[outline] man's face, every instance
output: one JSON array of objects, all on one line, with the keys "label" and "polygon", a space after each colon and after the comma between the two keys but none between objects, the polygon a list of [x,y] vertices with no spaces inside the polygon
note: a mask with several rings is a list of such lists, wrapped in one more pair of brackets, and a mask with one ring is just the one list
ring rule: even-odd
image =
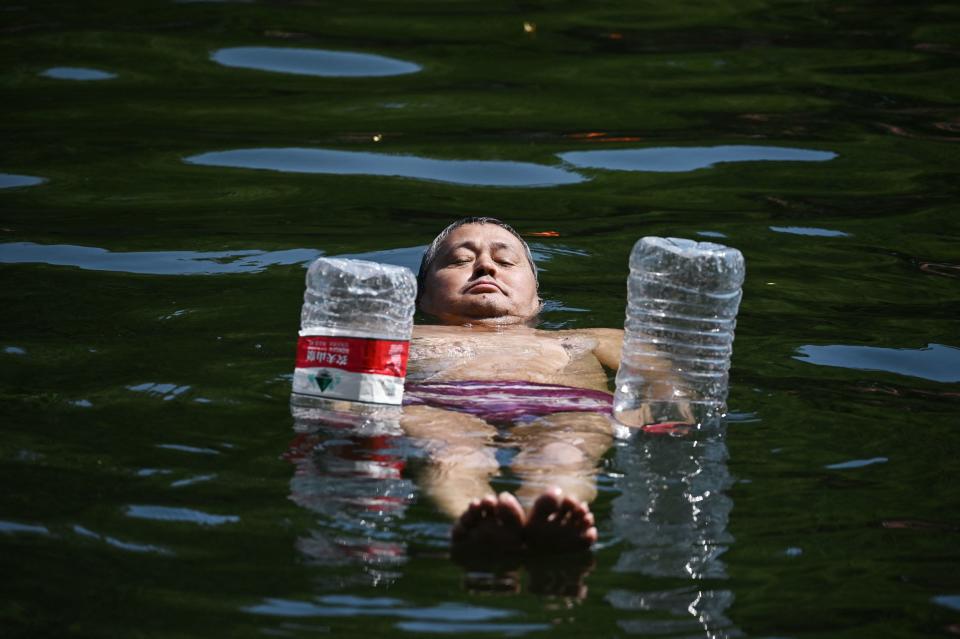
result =
[{"label": "man's face", "polygon": [[520,323],[535,317],[540,307],[532,266],[527,259],[521,243],[508,231],[494,224],[468,224],[456,228],[440,246],[437,256],[426,275],[420,305],[422,310],[449,324],[471,323],[480,320],[494,320],[498,323]]}]

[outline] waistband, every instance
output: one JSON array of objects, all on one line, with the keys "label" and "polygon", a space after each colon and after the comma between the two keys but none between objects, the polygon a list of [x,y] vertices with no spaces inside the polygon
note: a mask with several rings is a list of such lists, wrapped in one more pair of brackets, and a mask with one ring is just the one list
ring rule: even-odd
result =
[{"label": "waistband", "polygon": [[611,415],[613,395],[603,391],[570,387],[561,385],[536,383],[523,381],[453,381],[441,382],[405,383],[403,405],[425,405],[472,414],[489,422],[512,422],[562,412],[595,412]]}]

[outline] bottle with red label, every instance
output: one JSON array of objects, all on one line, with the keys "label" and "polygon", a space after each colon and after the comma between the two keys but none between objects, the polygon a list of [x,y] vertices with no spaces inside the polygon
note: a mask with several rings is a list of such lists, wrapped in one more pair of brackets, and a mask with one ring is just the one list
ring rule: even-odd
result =
[{"label": "bottle with red label", "polygon": [[347,415],[366,415],[401,406],[416,297],[416,278],[407,268],[360,260],[336,258],[318,258],[308,269],[298,344],[291,402],[294,406]]}]

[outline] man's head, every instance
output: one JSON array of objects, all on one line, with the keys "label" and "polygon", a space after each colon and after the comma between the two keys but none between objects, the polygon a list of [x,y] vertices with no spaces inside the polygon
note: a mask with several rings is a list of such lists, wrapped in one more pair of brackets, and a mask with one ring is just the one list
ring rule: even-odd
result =
[{"label": "man's head", "polygon": [[513,228],[497,219],[485,216],[460,219],[442,231],[429,246],[422,259],[418,275],[418,307],[448,324],[481,323],[511,324],[528,322],[536,316],[541,306],[537,291],[537,273],[528,245]]}]

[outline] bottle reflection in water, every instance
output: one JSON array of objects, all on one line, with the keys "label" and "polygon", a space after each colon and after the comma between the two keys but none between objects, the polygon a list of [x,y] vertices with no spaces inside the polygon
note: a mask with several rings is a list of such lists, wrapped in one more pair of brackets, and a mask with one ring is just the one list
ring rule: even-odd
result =
[{"label": "bottle reflection in water", "polygon": [[745,269],[740,251],[717,244],[674,238],[644,237],[636,243],[631,254],[625,332],[620,367],[616,376],[614,415],[620,422],[630,426],[675,422],[703,425],[718,422],[724,411],[733,338]]},{"label": "bottle reflection in water", "polygon": [[[612,522],[615,535],[628,543],[613,569],[618,572],[635,573],[670,580],[669,587],[662,590],[613,590],[606,598],[614,607],[624,610],[660,612],[654,619],[638,618],[619,622],[626,632],[641,634],[681,633],[717,639],[741,635],[726,614],[734,599],[732,591],[718,586],[727,576],[722,556],[734,539],[727,529],[733,503],[726,492],[733,483],[727,465],[728,454],[720,428],[691,437],[643,436],[618,446],[615,465],[623,472],[616,485],[621,494],[613,500]],[[692,582],[690,586],[677,586],[677,579]],[[669,613],[672,617],[664,619],[662,613]]]},{"label": "bottle reflection in water", "polygon": [[389,584],[399,578],[401,565],[406,561],[406,546],[400,526],[415,495],[415,486],[403,474],[407,457],[404,453],[404,439],[395,420],[378,421],[368,417],[361,425],[310,419],[301,415],[295,418],[296,436],[285,457],[296,466],[290,485],[290,498],[299,506],[317,515],[316,524],[296,541],[298,549],[312,563],[329,567],[344,566],[348,580],[375,586]]}]

